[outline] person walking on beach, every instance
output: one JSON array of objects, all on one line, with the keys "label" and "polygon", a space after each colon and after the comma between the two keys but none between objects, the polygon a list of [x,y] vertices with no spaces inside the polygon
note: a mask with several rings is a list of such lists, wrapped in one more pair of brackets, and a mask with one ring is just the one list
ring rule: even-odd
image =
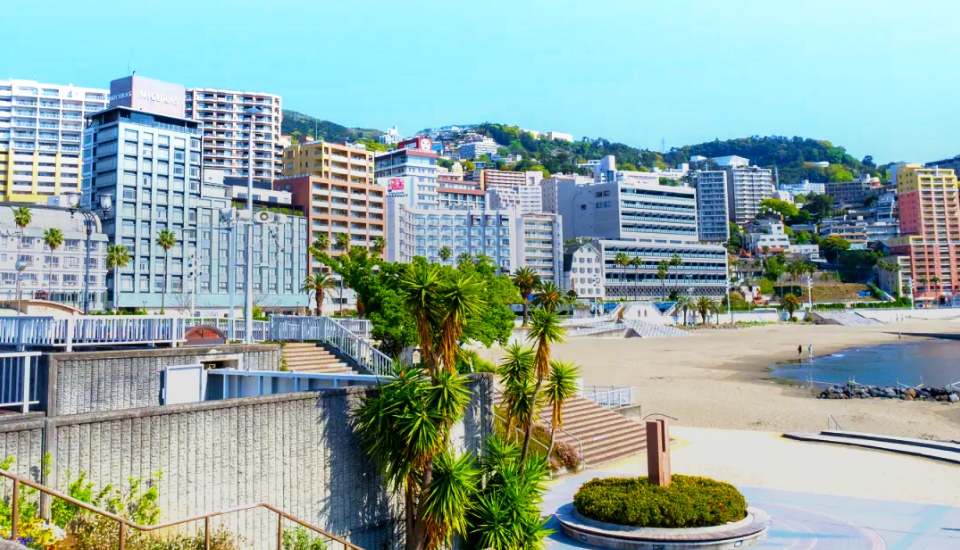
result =
[{"label": "person walking on beach", "polygon": [[799,355],[802,359],[802,345],[798,345],[798,357]]},{"label": "person walking on beach", "polygon": [[813,356],[813,352],[812,345],[809,345],[808,348],[808,356],[811,361],[812,361]]}]

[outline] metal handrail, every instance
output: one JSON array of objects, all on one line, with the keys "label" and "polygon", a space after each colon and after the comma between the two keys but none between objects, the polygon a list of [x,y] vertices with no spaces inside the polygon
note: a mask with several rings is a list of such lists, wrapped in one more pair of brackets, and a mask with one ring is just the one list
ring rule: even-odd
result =
[{"label": "metal handrail", "polygon": [[0,470],[0,476],[13,480],[13,494],[11,508],[11,540],[18,539],[20,483],[30,487],[117,522],[119,526],[119,550],[125,550],[127,528],[145,532],[150,532],[204,519],[204,549],[209,550],[211,545],[210,519],[214,517],[257,508],[263,508],[278,515],[278,529],[277,536],[278,550],[283,548],[283,519],[287,519],[313,531],[322,536],[340,543],[347,549],[364,550],[343,539],[325,531],[271,505],[266,503],[248,504],[154,525],[144,526],[115,514],[81,501],[61,492],[4,470]]},{"label": "metal handrail", "polygon": [[836,419],[831,415],[828,415],[827,424],[827,428],[828,430],[832,430],[831,423],[832,421],[832,425],[835,426],[837,431],[843,431],[842,427],[840,425]]},{"label": "metal handrail", "polygon": [[665,414],[661,413],[654,412],[642,417],[643,421],[652,416],[659,416],[668,418],[675,421],[679,421],[679,419]]}]

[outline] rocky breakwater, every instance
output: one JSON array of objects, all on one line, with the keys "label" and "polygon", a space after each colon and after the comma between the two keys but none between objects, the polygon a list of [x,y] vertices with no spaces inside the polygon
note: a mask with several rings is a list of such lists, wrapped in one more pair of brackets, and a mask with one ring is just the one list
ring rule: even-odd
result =
[{"label": "rocky breakwater", "polygon": [[908,401],[935,401],[949,403],[955,403],[960,402],[960,391],[954,387],[937,388],[931,387],[907,388],[901,387],[877,386],[849,383],[845,385],[837,385],[829,387],[820,392],[819,399],[868,399],[875,398],[898,399]]}]

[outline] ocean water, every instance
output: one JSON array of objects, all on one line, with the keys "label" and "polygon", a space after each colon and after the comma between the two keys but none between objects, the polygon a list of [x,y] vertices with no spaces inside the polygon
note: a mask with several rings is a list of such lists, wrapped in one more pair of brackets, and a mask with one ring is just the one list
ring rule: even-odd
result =
[{"label": "ocean water", "polygon": [[960,341],[950,340],[929,340],[931,341],[899,343],[847,349],[828,356],[815,356],[811,363],[807,358],[807,350],[805,346],[802,363],[776,364],[772,376],[805,382],[811,375],[815,381],[842,384],[851,379],[863,384],[892,386],[897,382],[912,386],[922,383],[927,386],[940,387],[960,380]]}]

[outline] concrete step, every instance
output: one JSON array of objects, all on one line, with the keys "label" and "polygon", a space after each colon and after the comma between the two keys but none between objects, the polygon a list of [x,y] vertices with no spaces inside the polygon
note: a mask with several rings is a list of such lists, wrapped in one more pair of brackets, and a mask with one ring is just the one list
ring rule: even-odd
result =
[{"label": "concrete step", "polygon": [[327,363],[342,362],[341,358],[329,355],[316,355],[310,356],[306,355],[298,356],[292,356],[284,355],[284,357],[288,363],[293,362],[310,362]]},{"label": "concrete step", "polygon": [[[955,464],[960,464],[960,452],[947,448],[941,448],[918,444],[916,439],[910,442],[909,438],[892,438],[877,436],[868,439],[862,436],[870,434],[859,434],[855,433],[851,436],[843,432],[831,431],[829,432],[813,433],[799,432],[785,433],[783,437],[800,441],[826,443],[852,446],[944,461]],[[899,443],[891,441],[899,439]]]}]

